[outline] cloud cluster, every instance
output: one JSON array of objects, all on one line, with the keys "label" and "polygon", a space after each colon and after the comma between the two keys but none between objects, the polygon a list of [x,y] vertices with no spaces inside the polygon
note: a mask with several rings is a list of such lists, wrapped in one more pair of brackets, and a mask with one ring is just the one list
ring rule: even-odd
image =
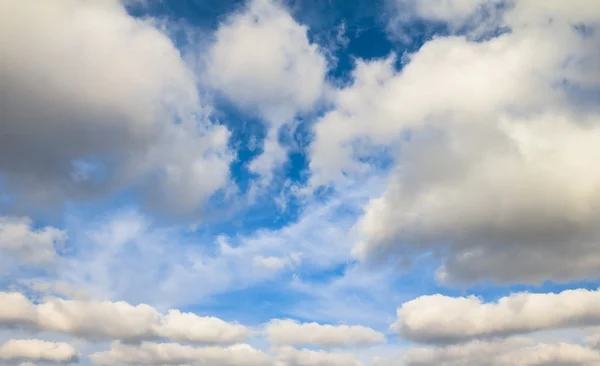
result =
[{"label": "cloud cluster", "polygon": [[578,289],[565,291],[557,294],[551,293],[517,293],[500,299],[493,303],[485,303],[477,297],[451,297],[440,295],[423,296],[405,303],[398,310],[398,319],[394,326],[403,336],[414,341],[428,343],[455,343],[481,338],[504,337],[535,332],[570,328],[600,326],[600,309],[596,305],[600,299],[600,292]]},{"label": "cloud cluster", "polygon": [[[431,38],[411,53],[372,60],[354,60],[348,84],[329,83],[328,51],[315,43],[319,38],[289,12],[295,1],[249,0],[215,26],[214,36],[200,47],[182,50],[157,17],[135,17],[131,3],[150,9],[150,2],[134,0],[7,0],[0,5],[0,207],[28,216],[0,216],[0,275],[0,312],[0,362],[12,364],[91,362],[102,366],[360,366],[377,353],[372,365],[417,366],[600,366],[600,290],[568,290],[558,293],[514,293],[489,303],[478,296],[454,297],[441,294],[416,297],[411,278],[398,279],[396,266],[368,267],[388,261],[406,263],[425,257],[436,262],[438,286],[487,282],[506,284],[597,279],[600,275],[600,173],[596,159],[600,153],[600,5],[594,0],[391,0],[392,22],[425,23],[450,34]],[[317,116],[306,123],[314,134],[306,151],[310,176],[304,192],[318,192],[319,199],[306,194],[299,198],[298,216],[279,217],[260,231],[249,222],[187,227],[205,207],[233,190],[229,169],[236,153],[228,129],[213,120],[211,100],[221,104],[221,97],[248,117],[258,117],[267,125],[262,154],[254,160],[239,156],[252,174],[234,178],[249,184],[248,197],[267,186],[289,154],[279,140],[283,127],[293,127],[297,117]],[[230,302],[236,311],[258,312],[272,305],[269,298],[236,303],[244,294],[232,293],[269,280],[270,292],[295,295],[276,314],[262,314],[254,327],[182,310]],[[78,204],[93,201],[112,206],[113,200],[131,202],[137,208],[103,216]],[[42,221],[38,212],[57,205],[72,208],[73,216]],[[393,326],[400,340],[380,332],[394,320],[384,318],[400,303]],[[165,227],[162,215],[187,219]],[[377,187],[381,175],[388,174],[383,191]],[[160,212],[151,219],[136,209]],[[13,293],[22,286],[37,295]],[[48,340],[24,339],[22,334],[42,336]],[[294,162],[293,175],[305,174]],[[402,354],[386,360],[388,350]],[[544,339],[550,332],[563,341]],[[284,176],[292,184],[305,182]],[[580,332],[567,341],[567,332]]]},{"label": "cloud cluster", "polygon": [[469,366],[473,365],[484,366],[540,366],[573,365],[589,366],[600,364],[600,355],[598,351],[580,345],[561,342],[551,343],[536,342],[532,340],[519,338],[492,342],[475,341],[468,344],[438,348],[416,348],[408,351],[404,361],[407,366],[435,366],[439,365],[450,366]]},{"label": "cloud cluster", "polygon": [[110,350],[91,354],[90,359],[97,365],[109,366],[116,365],[142,365],[146,366],[173,365],[203,365],[226,366],[232,365],[249,366],[263,366],[273,364],[267,354],[244,344],[233,345],[225,348],[217,347],[208,347],[200,348],[171,343],[164,344],[144,342],[139,345],[129,345],[116,342],[112,344]]},{"label": "cloud cluster", "polygon": [[48,298],[38,304],[34,304],[22,294],[17,292],[0,292],[0,301],[3,305],[0,309],[0,325],[60,333],[91,340],[103,340],[117,339],[127,341],[136,341],[158,339],[167,339],[184,342],[203,344],[222,344],[235,343],[246,339],[250,333],[250,329],[235,323],[229,323],[214,317],[203,317],[190,313],[183,313],[177,310],[169,310],[166,314],[162,314],[152,307],[144,304],[135,306],[124,302],[66,300],[58,298]]},{"label": "cloud cluster", "polygon": [[169,38],[151,22],[133,18],[118,0],[103,1],[53,0],[42,2],[27,0],[3,2],[0,14],[0,31],[3,35],[0,47],[0,84],[4,85],[0,94],[0,171],[3,179],[3,188],[17,206],[39,209],[48,204],[60,204],[67,200],[78,201],[98,197],[131,187],[136,187],[147,193],[147,203],[177,213],[188,213],[195,210],[228,181],[230,156],[227,146],[229,132],[222,127],[213,126],[206,117],[211,110],[199,100],[195,76]]},{"label": "cloud cluster", "polygon": [[[558,2],[550,1],[547,6],[533,7],[529,1],[516,1],[513,5],[497,8],[503,22],[494,35],[477,41],[461,35],[437,37],[427,42],[415,53],[402,57],[402,69],[396,72],[394,59],[359,61],[354,71],[352,84],[337,91],[334,108],[314,125],[315,139],[310,148],[313,186],[335,182],[342,175],[355,175],[373,168],[364,163],[387,147],[397,159],[383,195],[371,200],[356,228],[360,238],[353,252],[361,260],[397,258],[406,262],[418,254],[433,253],[442,261],[437,278],[444,283],[472,283],[489,280],[501,283],[540,283],[546,280],[594,279],[600,274],[600,253],[598,249],[600,214],[599,175],[594,167],[600,139],[600,115],[597,102],[589,98],[600,90],[600,68],[598,64],[598,32],[591,31],[600,20],[596,2],[586,2],[582,10],[564,12]],[[468,13],[481,2],[427,1],[418,6],[431,6],[451,18]]]},{"label": "cloud cluster", "polygon": [[272,171],[287,159],[287,152],[280,146],[278,131],[282,125],[291,122],[298,113],[309,112],[321,97],[326,87],[325,76],[327,69],[327,61],[317,45],[309,41],[306,27],[296,22],[279,1],[267,0],[252,0],[239,12],[230,16],[226,21],[221,24],[215,35],[215,40],[206,57],[206,76],[210,85],[242,109],[258,114],[268,122],[268,132],[264,143],[262,155],[250,164],[250,170],[267,178],[271,177]]}]

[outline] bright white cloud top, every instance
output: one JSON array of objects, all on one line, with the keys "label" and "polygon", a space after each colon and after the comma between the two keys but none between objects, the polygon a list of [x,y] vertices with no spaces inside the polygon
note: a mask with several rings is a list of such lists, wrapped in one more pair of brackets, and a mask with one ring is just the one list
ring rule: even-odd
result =
[{"label": "bright white cloud top", "polygon": [[600,365],[600,117],[600,2],[593,0],[302,0],[155,1],[123,0],[0,0],[0,364],[23,366],[61,364],[116,366],[594,366]]}]

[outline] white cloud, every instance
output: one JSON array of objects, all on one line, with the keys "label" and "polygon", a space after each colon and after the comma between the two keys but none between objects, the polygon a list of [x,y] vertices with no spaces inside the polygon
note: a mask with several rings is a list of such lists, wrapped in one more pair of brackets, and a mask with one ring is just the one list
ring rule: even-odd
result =
[{"label": "white cloud", "polygon": [[419,0],[396,0],[391,2],[392,8],[391,26],[392,31],[397,30],[394,26],[398,22],[408,24],[416,19],[446,23],[452,31],[464,30],[464,26],[489,31],[504,24],[514,27],[542,26],[549,24],[550,18],[555,22],[565,22],[575,25],[583,23],[600,23],[600,7],[596,2],[587,0],[576,0],[566,3],[560,0]]},{"label": "white cloud", "polygon": [[65,343],[50,342],[36,339],[19,340],[13,339],[0,346],[0,360],[9,361],[23,361],[69,363],[78,362],[78,352],[72,345]]},{"label": "white cloud", "polygon": [[503,111],[506,106],[520,109],[556,101],[560,94],[547,88],[547,80],[540,76],[552,78],[564,55],[556,47],[558,40],[551,42],[536,34],[503,35],[485,43],[468,42],[464,37],[438,38],[426,43],[420,50],[407,58],[408,62],[399,73],[394,70],[393,59],[369,61],[359,61],[353,72],[353,85],[338,91],[335,101],[337,107],[322,118],[315,126],[315,139],[311,147],[311,160],[312,180],[314,185],[325,184],[339,178],[339,174],[344,171],[352,172],[357,170],[358,162],[353,159],[357,143],[372,147],[380,145],[389,146],[400,142],[405,131],[433,125],[439,128],[459,123],[481,125]]},{"label": "white cloud", "polygon": [[206,61],[206,72],[209,83],[238,106],[248,111],[258,114],[269,123],[269,130],[264,143],[264,153],[250,164],[250,170],[270,180],[272,171],[287,159],[287,151],[279,145],[278,130],[283,124],[291,122],[297,114],[310,111],[323,94],[325,87],[325,76],[327,69],[327,61],[317,45],[310,43],[307,34],[307,27],[297,23],[278,0],[253,0],[241,11],[229,17],[219,28],[216,33],[216,39],[209,52]]},{"label": "white cloud", "polygon": [[309,111],[320,97],[324,87],[324,78],[326,70],[326,61],[316,45],[309,42],[306,27],[297,23],[279,2],[270,0],[253,0],[240,12],[231,16],[217,30],[215,43],[209,52],[208,65],[208,77],[212,84],[234,102],[242,107],[258,112],[268,121],[277,126],[290,121],[298,112]]},{"label": "white cloud", "polygon": [[32,222],[29,218],[23,217],[0,217],[0,251],[3,251],[23,262],[29,264],[46,264],[54,261],[57,257],[57,247],[63,244],[67,237],[66,232],[49,226],[35,230],[32,226]]},{"label": "white cloud", "polygon": [[[600,191],[594,188],[600,183],[594,159],[600,145],[600,118],[596,94],[600,87],[597,51],[598,32],[582,35],[571,23],[593,21],[592,16],[556,17],[555,22],[539,23],[529,14],[525,21],[507,23],[513,30],[479,42],[470,41],[464,37],[436,37],[406,59],[402,71],[395,71],[392,60],[360,62],[354,72],[354,84],[337,92],[334,109],[315,124],[315,139],[311,147],[311,186],[337,182],[342,174],[353,176],[374,169],[364,163],[366,157],[379,155],[383,146],[396,156],[396,163],[383,194],[366,205],[364,215],[356,227],[359,238],[353,253],[361,260],[398,258],[406,262],[417,253],[433,253],[442,261],[437,278],[446,283],[473,283],[488,279],[500,283],[518,282],[537,283],[547,280],[593,279],[600,275],[600,251],[596,244],[600,237]],[[517,7],[505,14],[508,19],[522,8]]]},{"label": "white cloud", "polygon": [[300,349],[300,350],[290,347],[285,347],[278,350],[277,359],[277,366],[360,366],[362,365],[353,355],[344,353],[330,353],[322,351],[317,351],[305,349]]},{"label": "white cloud", "polygon": [[595,365],[600,364],[600,354],[596,351],[577,344],[571,344],[562,342],[556,343],[537,343],[529,339],[518,338],[492,342],[475,341],[467,344],[436,348],[419,348],[409,349],[405,354],[404,363],[408,366],[436,366],[440,365],[449,366],[469,366],[473,365],[484,366],[547,366],[570,365]]},{"label": "white cloud", "polygon": [[144,342],[139,345],[128,345],[115,342],[108,351],[100,352],[90,355],[90,359],[96,364],[109,366],[114,365],[198,365],[225,366],[236,365],[243,366],[271,366],[272,362],[267,354],[244,344],[238,344],[224,348],[214,347],[199,348],[172,343],[161,344]]},{"label": "white cloud", "polygon": [[157,335],[161,337],[181,342],[202,343],[210,344],[213,343],[233,343],[245,340],[250,335],[250,330],[242,325],[229,323],[215,317],[200,317],[192,313],[182,313],[177,310],[170,310],[163,317],[156,331]]},{"label": "white cloud", "polygon": [[394,326],[403,337],[419,342],[434,343],[455,343],[477,338],[502,337],[527,333],[559,329],[596,326],[600,325],[600,309],[596,305],[600,299],[600,291],[578,290],[567,290],[557,294],[551,293],[517,293],[500,299],[493,303],[485,303],[475,296],[455,298],[441,295],[423,296],[403,304],[398,310],[398,319]]},{"label": "white cloud", "polygon": [[150,204],[166,208],[177,213],[190,213],[228,181],[230,156],[227,150],[228,131],[221,127],[212,127],[206,116],[210,110],[199,101],[196,79],[169,38],[149,22],[131,17],[120,2],[115,0],[49,0],[42,3],[32,0],[10,0],[2,2],[0,14],[0,56],[3,60],[0,72],[0,82],[4,86],[0,99],[0,170],[10,194],[16,198],[19,205],[39,209],[43,203],[61,203],[66,199],[80,200],[104,195],[128,187],[144,188]]},{"label": "white cloud", "polygon": [[289,345],[294,346],[306,346],[310,345],[322,347],[345,347],[366,346],[385,342],[385,336],[382,334],[370,328],[362,326],[333,325],[313,323],[302,323],[288,319],[286,320],[272,320],[267,326],[266,330],[269,340],[272,345],[279,346]]},{"label": "white cloud", "polygon": [[500,3],[498,0],[403,0],[396,0],[394,4],[398,13],[397,16],[408,22],[413,17],[430,20],[444,22],[456,27],[462,25],[484,7]]},{"label": "white cloud", "polygon": [[26,297],[19,293],[0,292],[0,301],[3,305],[0,311],[0,324],[13,327],[17,326],[44,331],[62,333],[91,340],[102,339],[118,339],[130,341],[153,339],[163,339],[202,344],[223,344],[234,343],[244,340],[251,332],[245,327],[235,323],[229,323],[215,317],[201,317],[191,313],[182,313],[176,310],[171,310],[165,314],[161,314],[151,306],[143,304],[135,306],[125,302],[65,300],[57,298],[47,298],[38,304],[31,303]]}]

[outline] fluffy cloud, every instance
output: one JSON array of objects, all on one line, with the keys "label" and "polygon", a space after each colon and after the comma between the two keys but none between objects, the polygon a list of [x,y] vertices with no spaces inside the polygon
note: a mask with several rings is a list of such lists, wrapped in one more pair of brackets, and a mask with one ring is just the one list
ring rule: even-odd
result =
[{"label": "fluffy cloud", "polygon": [[70,363],[78,361],[78,352],[74,347],[66,343],[59,343],[33,339],[26,340],[9,340],[0,347],[0,360],[7,361],[47,362]]},{"label": "fluffy cloud", "polygon": [[216,34],[216,41],[209,52],[208,63],[208,77],[212,85],[241,107],[257,111],[270,122],[276,125],[288,122],[299,112],[310,110],[323,92],[326,69],[326,61],[316,45],[309,42],[306,27],[297,23],[276,0],[253,0],[239,13],[232,16],[220,26]]},{"label": "fluffy cloud", "polygon": [[45,227],[37,230],[32,228],[32,222],[29,218],[21,217],[0,217],[0,251],[3,251],[25,263],[32,264],[44,264],[52,262],[57,256],[56,247],[62,244],[67,238],[66,232],[52,227]]},{"label": "fluffy cloud", "polygon": [[264,143],[264,150],[262,155],[250,164],[251,170],[266,177],[270,176],[272,170],[287,158],[287,154],[278,141],[278,128],[292,120],[297,113],[310,111],[322,95],[325,87],[325,76],[327,69],[326,59],[315,44],[310,43],[307,34],[307,27],[297,23],[277,0],[253,0],[240,12],[229,17],[218,29],[215,42],[210,50],[206,61],[207,77],[211,85],[237,105],[244,109],[258,114],[269,123],[270,129]]},{"label": "fluffy cloud", "polygon": [[330,353],[322,351],[316,351],[305,349],[300,350],[290,347],[286,347],[278,350],[277,361],[277,366],[361,366],[362,364],[356,360],[354,356],[350,354],[338,353]]},{"label": "fluffy cloud", "polygon": [[220,344],[235,343],[245,339],[249,334],[249,330],[244,326],[212,317],[200,317],[191,313],[182,313],[177,310],[170,310],[166,314],[162,314],[152,307],[144,304],[134,306],[124,302],[63,300],[58,298],[48,298],[38,304],[31,303],[26,297],[19,293],[0,292],[0,301],[3,305],[0,311],[0,325],[15,327],[33,328],[37,330],[64,333],[88,339],[118,339],[130,341],[153,339],[163,339],[202,344]]},{"label": "fluffy cloud", "polygon": [[5,85],[0,96],[0,172],[8,192],[18,204],[39,209],[41,204],[61,202],[65,199],[80,200],[98,196],[128,187],[144,188],[150,203],[180,213],[193,211],[228,180],[230,158],[227,149],[228,131],[221,127],[212,127],[206,117],[209,109],[200,102],[194,76],[169,38],[150,23],[130,17],[120,1],[113,0],[52,0],[41,3],[31,0],[10,0],[2,3],[0,14],[0,56],[3,61],[0,70],[0,84]]},{"label": "fluffy cloud", "polygon": [[462,345],[434,348],[415,348],[406,352],[404,363],[408,366],[436,366],[440,365],[449,366],[469,366],[473,365],[484,366],[546,366],[569,365],[595,365],[600,364],[600,354],[596,351],[577,344],[562,343],[538,343],[528,339],[510,339],[496,342],[485,342],[477,341]]},{"label": "fluffy cloud", "polygon": [[144,342],[139,345],[128,345],[116,342],[112,344],[110,350],[91,354],[90,358],[95,364],[108,366],[117,365],[174,365],[203,365],[226,366],[234,365],[245,366],[262,366],[273,365],[268,355],[245,344],[238,344],[224,348],[214,347],[197,348],[173,343],[161,344]]},{"label": "fluffy cloud", "polygon": [[[538,283],[550,279],[561,281],[596,278],[600,273],[600,253],[598,249],[600,214],[599,176],[594,167],[600,139],[600,118],[597,99],[592,98],[600,87],[600,69],[597,62],[597,32],[584,33],[572,25],[583,23],[592,29],[596,18],[572,11],[568,17],[548,12],[527,12],[525,4],[506,8],[505,23],[512,31],[478,42],[455,36],[435,38],[404,60],[402,70],[395,72],[392,60],[360,62],[355,70],[353,84],[337,92],[335,108],[315,124],[315,139],[311,147],[312,185],[317,186],[335,181],[343,174],[350,175],[366,171],[365,158],[379,154],[383,145],[398,157],[384,193],[370,202],[356,228],[360,238],[353,252],[361,260],[399,258],[405,262],[418,253],[433,253],[442,260],[437,278],[448,283],[471,283],[489,279],[500,283],[515,282]],[[538,19],[556,19],[551,24]]]},{"label": "fluffy cloud", "polygon": [[298,346],[315,345],[321,347],[338,347],[365,346],[385,342],[385,335],[363,326],[351,326],[343,325],[337,326],[314,323],[302,323],[292,320],[273,320],[268,325],[266,329],[270,343],[277,346],[289,345]]},{"label": "fluffy cloud", "polygon": [[600,325],[600,310],[597,305],[600,300],[600,291],[579,290],[569,290],[556,294],[517,293],[500,299],[494,303],[485,303],[475,296],[454,298],[441,295],[424,296],[405,303],[398,310],[398,319],[394,326],[402,336],[415,341],[429,343],[454,343],[476,338],[501,337],[539,331]]}]

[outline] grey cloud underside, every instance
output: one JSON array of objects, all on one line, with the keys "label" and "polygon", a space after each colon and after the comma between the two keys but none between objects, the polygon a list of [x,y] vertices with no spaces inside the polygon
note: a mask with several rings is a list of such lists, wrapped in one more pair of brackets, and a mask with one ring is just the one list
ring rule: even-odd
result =
[{"label": "grey cloud underside", "polygon": [[477,341],[464,345],[435,348],[417,348],[409,350],[406,354],[404,360],[406,366],[469,366],[473,365],[486,366],[591,366],[600,364],[600,351],[582,345],[560,342],[552,343],[536,342],[532,340],[516,338],[494,342],[485,342]]},{"label": "grey cloud underside", "polygon": [[[404,261],[419,253],[434,253],[442,263],[436,275],[441,282],[469,284],[489,280],[499,283],[541,283],[547,280],[566,282],[575,279],[594,279],[600,275],[600,189],[600,179],[595,160],[600,144],[600,104],[576,97],[571,91],[578,88],[593,94],[600,90],[600,64],[590,61],[598,58],[598,31],[585,36],[574,26],[583,24],[597,31],[600,20],[596,2],[579,2],[580,8],[574,11],[553,0],[534,8],[528,1],[517,1],[504,9],[503,22],[511,31],[491,38],[475,41],[462,37],[441,37],[428,42],[410,57],[400,73],[390,69],[390,62],[367,62],[356,68],[354,85],[339,92],[337,107],[317,124],[311,166],[317,179],[328,178],[336,169],[351,170],[358,163],[349,158],[346,142],[361,136],[371,142],[401,147],[385,192],[370,202],[357,226],[362,238],[353,251],[359,259],[368,260],[393,257]],[[450,3],[458,9],[441,13],[450,20],[472,11],[481,1]],[[332,137],[331,131],[349,125],[343,134]],[[401,142],[402,133],[411,130],[410,142]],[[444,7],[435,2],[422,2],[422,6],[436,6]]]},{"label": "grey cloud underside", "polygon": [[[209,111],[198,98],[194,75],[168,37],[147,21],[137,20],[129,16],[121,4],[116,0],[80,2],[75,0],[38,2],[27,0],[3,2],[0,23],[2,33],[0,79],[0,169],[7,190],[16,197],[18,205],[39,207],[45,204],[60,204],[66,199],[83,200],[104,195],[132,186],[145,188],[154,202],[176,212],[188,212],[194,209],[216,190],[225,184],[228,176],[227,130],[211,127],[206,116]],[[174,188],[184,197],[171,195]]]}]

